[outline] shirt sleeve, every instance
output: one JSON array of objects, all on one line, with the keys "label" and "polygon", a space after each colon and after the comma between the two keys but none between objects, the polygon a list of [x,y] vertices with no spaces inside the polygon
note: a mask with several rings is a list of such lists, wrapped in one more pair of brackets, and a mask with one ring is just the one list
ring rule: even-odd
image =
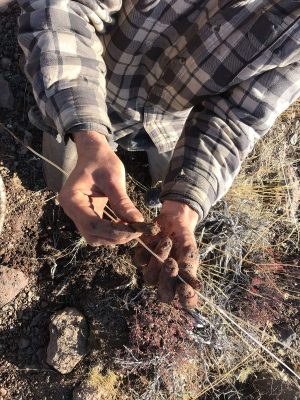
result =
[{"label": "shirt sleeve", "polygon": [[300,96],[300,62],[294,63],[265,72],[260,75],[245,81],[223,94],[205,99],[201,105],[193,108],[175,149],[170,168],[164,183],[161,197],[162,201],[169,199],[184,202],[197,211],[201,220],[208,214],[212,205],[222,198],[231,186],[235,177],[239,172],[242,162],[252,149],[257,140],[265,135],[272,126],[278,116],[293,102]]},{"label": "shirt sleeve", "polygon": [[22,11],[19,21],[19,34],[18,39],[26,58],[25,73],[32,85],[35,99],[44,118],[62,135],[81,130],[93,130],[98,131],[109,136],[111,127],[106,108],[106,84],[105,80],[106,68],[102,56],[103,48],[97,33],[104,33],[108,25],[113,24],[113,14],[121,8],[122,0],[99,1],[89,0],[57,0],[53,1],[43,0],[19,0]]}]

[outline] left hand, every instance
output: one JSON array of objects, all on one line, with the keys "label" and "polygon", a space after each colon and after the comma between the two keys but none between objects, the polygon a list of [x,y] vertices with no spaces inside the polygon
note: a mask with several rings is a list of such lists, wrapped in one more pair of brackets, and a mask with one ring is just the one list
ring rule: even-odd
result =
[{"label": "left hand", "polygon": [[[199,288],[196,274],[199,263],[199,255],[194,233],[198,220],[198,214],[186,204],[179,202],[166,200],[163,204],[162,210],[157,220],[162,232],[155,236],[144,235],[141,239],[165,262],[163,263],[159,261],[147,251],[144,247],[139,244],[136,249],[135,260],[136,265],[142,267],[145,284],[157,286],[160,300],[166,303],[171,303],[177,293],[181,305],[187,308],[192,308],[196,306],[197,302],[197,295],[194,290]],[[181,282],[178,277],[178,273],[182,277],[186,283]]]},{"label": "left hand", "polygon": [[139,222],[143,221],[143,217],[131,201],[126,191],[125,170],[124,166],[121,161],[110,147],[104,135],[95,131],[82,131],[72,134],[76,145],[78,157],[77,163],[60,192],[59,197],[59,201],[65,212],[74,222],[81,234],[89,244],[93,246],[123,244],[140,236],[140,233],[134,232],[126,223],[116,223],[103,218],[104,209],[108,201],[118,218],[124,222],[128,223]]}]

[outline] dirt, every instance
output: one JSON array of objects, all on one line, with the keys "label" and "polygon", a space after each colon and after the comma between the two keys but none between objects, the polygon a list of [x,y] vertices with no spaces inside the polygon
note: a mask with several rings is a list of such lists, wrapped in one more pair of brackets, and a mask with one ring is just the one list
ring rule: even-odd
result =
[{"label": "dirt", "polygon": [[[134,245],[94,248],[84,245],[72,222],[67,218],[57,204],[54,193],[47,190],[43,177],[41,160],[18,144],[7,133],[0,131],[0,173],[5,183],[7,195],[7,212],[3,231],[0,240],[0,265],[20,269],[29,279],[29,284],[15,299],[0,310],[0,400],[71,400],[73,389],[88,376],[93,366],[100,363],[104,371],[112,370],[118,377],[119,386],[118,399],[157,399],[160,389],[164,399],[252,399],[252,391],[260,393],[253,369],[246,384],[239,384],[232,390],[232,382],[201,395],[200,385],[207,379],[207,369],[211,369],[213,378],[227,371],[224,367],[205,364],[210,346],[224,343],[221,333],[218,338],[214,327],[196,319],[176,305],[172,306],[158,304],[154,292],[144,288],[140,274],[132,264]],[[236,281],[231,294],[231,311],[251,324],[264,328],[267,322],[273,325],[279,339],[293,344],[295,349],[300,349],[299,296],[286,297],[284,293],[298,292],[299,282],[299,250],[292,248],[288,262],[290,266],[288,277],[284,272],[286,267],[273,267],[287,261],[278,255],[269,262],[270,275],[266,276],[248,265],[250,279]],[[0,108],[0,121],[22,139],[32,135],[35,150],[41,151],[41,133],[30,125],[27,115],[29,108],[34,102],[30,86],[20,68],[22,56],[16,41],[18,6],[14,4],[0,16],[0,59],[5,57],[5,62],[0,63],[0,75],[9,82],[14,98],[13,109]],[[46,352],[49,339],[49,324],[53,313],[66,307],[75,307],[86,316],[89,326],[89,353],[70,374],[63,375],[51,368],[46,362]],[[119,153],[128,170],[128,192],[148,221],[156,214],[143,205],[144,191],[130,176],[148,186],[150,182],[145,155]],[[205,224],[207,230],[217,235],[231,227],[213,226],[212,219]],[[284,356],[290,366],[299,366],[299,357]],[[289,381],[283,385],[287,393],[296,393],[293,384]],[[278,399],[268,388],[263,395],[265,400]],[[271,388],[274,377],[273,372],[264,385]],[[186,397],[183,387],[188,387],[193,396]],[[168,367],[160,361],[168,354]],[[221,350],[216,346],[216,353],[220,357]],[[222,320],[218,317],[218,326],[222,326]],[[213,258],[207,255],[206,262]],[[195,367],[196,363],[206,367]]]}]

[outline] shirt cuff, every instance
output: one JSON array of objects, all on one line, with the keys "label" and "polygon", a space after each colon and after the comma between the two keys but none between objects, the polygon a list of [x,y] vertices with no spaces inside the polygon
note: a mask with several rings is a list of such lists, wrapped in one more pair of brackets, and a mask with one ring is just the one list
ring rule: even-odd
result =
[{"label": "shirt cuff", "polygon": [[213,204],[215,197],[215,192],[212,186],[208,180],[201,176],[198,176],[196,182],[194,182],[186,176],[179,175],[176,179],[172,181],[168,181],[163,184],[162,190],[160,198],[162,202],[165,200],[170,200],[182,202],[190,206],[194,210],[198,213],[199,217],[198,223],[206,217],[210,209]]},{"label": "shirt cuff", "polygon": [[108,140],[111,136],[108,129],[105,125],[98,123],[90,123],[86,122],[76,125],[75,125],[71,128],[65,133],[65,140],[72,137],[73,134],[78,132],[91,131],[97,132],[100,134],[104,135]]},{"label": "shirt cuff", "polygon": [[61,90],[50,97],[46,104],[46,114],[53,122],[59,134],[67,137],[72,133],[85,130],[96,131],[110,138],[111,135],[111,124],[107,112],[105,98],[91,88],[74,87]]}]

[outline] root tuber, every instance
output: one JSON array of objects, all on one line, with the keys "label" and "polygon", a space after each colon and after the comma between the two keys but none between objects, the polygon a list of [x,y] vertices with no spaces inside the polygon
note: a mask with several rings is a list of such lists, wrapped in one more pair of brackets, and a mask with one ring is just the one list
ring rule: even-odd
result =
[{"label": "root tuber", "polygon": [[129,223],[128,226],[131,227],[134,232],[139,232],[144,234],[153,236],[157,235],[160,231],[160,227],[159,226],[156,222],[152,223],[142,222],[132,222],[134,223]]}]

